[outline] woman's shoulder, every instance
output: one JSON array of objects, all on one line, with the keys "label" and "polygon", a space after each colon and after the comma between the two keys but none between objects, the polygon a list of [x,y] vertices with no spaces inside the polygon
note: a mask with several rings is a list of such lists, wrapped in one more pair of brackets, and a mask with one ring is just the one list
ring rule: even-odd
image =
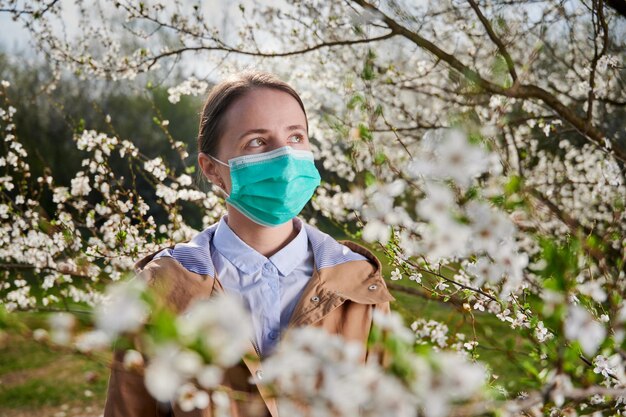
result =
[{"label": "woman's shoulder", "polygon": [[351,301],[363,304],[380,304],[396,300],[387,288],[382,275],[382,268],[381,263],[373,251],[362,245],[350,240],[338,240],[310,226],[313,237],[312,242],[319,238],[319,244],[316,263],[319,271],[321,281],[325,289],[340,294]]},{"label": "woman's shoulder", "polygon": [[139,273],[147,269],[181,268],[192,273],[203,276],[213,276],[214,272],[213,265],[210,259],[210,243],[217,224],[213,224],[198,233],[189,240],[184,242],[180,242],[173,245],[165,245],[158,250],[154,251],[138,260],[134,266],[135,272]]},{"label": "woman's shoulder", "polygon": [[190,271],[174,257],[170,255],[175,249],[175,245],[159,251],[145,257],[135,264],[136,278],[145,281],[153,295],[164,301],[173,311],[178,312],[184,311],[193,299],[211,296],[215,281],[210,275],[203,275]]},{"label": "woman's shoulder", "polygon": [[319,271],[326,270],[334,275],[339,275],[352,277],[357,280],[362,280],[375,275],[380,276],[382,269],[380,261],[372,251],[364,246],[351,240],[337,239],[311,225],[306,225],[307,234],[312,248],[316,267]]},{"label": "woman's shoulder", "polygon": [[313,249],[316,266],[320,269],[326,267],[333,266],[353,261],[365,261],[371,264],[376,270],[380,270],[381,264],[379,260],[371,250],[360,244],[350,240],[344,239],[337,240],[332,236],[309,224],[305,224],[307,235]]}]

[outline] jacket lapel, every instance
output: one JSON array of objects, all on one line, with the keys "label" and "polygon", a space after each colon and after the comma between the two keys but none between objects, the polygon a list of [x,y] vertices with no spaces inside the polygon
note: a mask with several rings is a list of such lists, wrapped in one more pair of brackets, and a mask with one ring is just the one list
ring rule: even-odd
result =
[{"label": "jacket lapel", "polygon": [[315,266],[313,274],[306,286],[295,308],[287,328],[309,325],[321,320],[341,305],[347,300],[364,304],[376,304],[396,300],[387,289],[381,274],[381,265],[379,260],[367,249],[351,241],[340,241],[346,246],[355,252],[365,256],[367,260],[348,261],[340,264],[320,269]]}]

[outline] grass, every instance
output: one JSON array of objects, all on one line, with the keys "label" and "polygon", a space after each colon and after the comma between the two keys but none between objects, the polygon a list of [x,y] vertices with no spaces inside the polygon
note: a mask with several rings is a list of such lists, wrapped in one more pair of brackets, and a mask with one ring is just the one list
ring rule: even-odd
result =
[{"label": "grass", "polygon": [[[34,341],[25,330],[13,328],[10,332],[5,332],[0,345],[0,415],[42,415],[41,409],[60,410],[64,416],[69,413],[62,410],[69,405],[79,406],[84,411],[85,407],[92,406],[96,415],[101,413],[105,397],[109,371],[107,366],[108,354],[90,357]],[[42,315],[38,313],[15,313],[31,328],[39,327],[42,323]]]}]

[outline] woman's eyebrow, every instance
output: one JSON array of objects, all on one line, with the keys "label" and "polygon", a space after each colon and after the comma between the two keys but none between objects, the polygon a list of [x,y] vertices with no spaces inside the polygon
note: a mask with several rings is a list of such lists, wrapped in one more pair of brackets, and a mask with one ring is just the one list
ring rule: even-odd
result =
[{"label": "woman's eyebrow", "polygon": [[251,134],[252,133],[266,133],[269,131],[266,129],[251,129],[241,134],[237,140],[239,141],[247,135]]},{"label": "woman's eyebrow", "polygon": [[[241,134],[237,140],[240,140],[247,135],[254,133],[259,133],[261,134],[269,132],[269,130],[261,128],[257,128],[255,129],[251,129]],[[306,131],[305,127],[303,125],[297,124],[295,125],[291,125],[286,127],[287,132],[288,131],[301,130]]]}]

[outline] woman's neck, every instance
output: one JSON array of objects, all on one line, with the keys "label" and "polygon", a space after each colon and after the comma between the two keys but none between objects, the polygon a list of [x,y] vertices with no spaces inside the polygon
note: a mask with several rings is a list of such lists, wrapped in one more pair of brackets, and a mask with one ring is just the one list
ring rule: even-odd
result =
[{"label": "woman's neck", "polygon": [[292,220],[281,225],[274,227],[263,226],[256,223],[244,215],[235,208],[227,204],[228,210],[228,216],[226,220],[228,225],[241,240],[261,254],[268,258],[277,252],[285,246],[298,234]]}]

